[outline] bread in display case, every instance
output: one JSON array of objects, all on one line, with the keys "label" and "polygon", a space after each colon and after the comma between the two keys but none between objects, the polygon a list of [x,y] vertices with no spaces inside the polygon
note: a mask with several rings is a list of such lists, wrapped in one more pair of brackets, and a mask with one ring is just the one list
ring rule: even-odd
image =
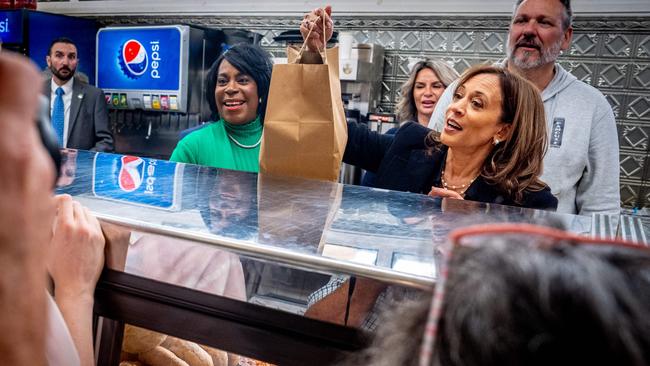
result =
[{"label": "bread in display case", "polygon": [[199,366],[220,366],[239,365],[243,359],[237,355],[195,343],[134,326],[126,325],[124,331],[120,366],[136,365],[149,366],[175,365],[182,366],[188,365]]},{"label": "bread in display case", "polygon": [[[257,361],[284,365],[328,365],[365,346],[369,332],[338,318],[325,321],[305,315],[314,294],[333,282],[358,284],[379,283],[382,292],[405,293],[428,296],[435,282],[439,248],[449,230],[478,222],[529,222],[543,218],[561,222],[571,231],[587,235],[591,232],[591,218],[489,204],[428,197],[424,195],[324,182],[233,171],[111,154],[65,150],[63,172],[58,193],[69,193],[118,233],[117,240],[107,243],[106,265],[95,294],[98,365],[147,362],[142,349],[129,348],[133,329],[147,330],[141,338],[150,340],[160,354],[205,354],[214,348],[224,354],[241,356],[239,363]],[[331,305],[333,311],[354,308],[354,287],[350,294]],[[367,309],[367,317],[377,309]]]}]

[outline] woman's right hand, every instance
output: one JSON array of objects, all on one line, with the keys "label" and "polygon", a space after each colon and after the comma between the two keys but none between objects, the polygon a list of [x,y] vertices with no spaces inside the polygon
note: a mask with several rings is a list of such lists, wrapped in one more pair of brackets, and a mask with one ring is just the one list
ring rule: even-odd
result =
[{"label": "woman's right hand", "polygon": [[447,198],[458,199],[463,200],[463,197],[458,193],[452,190],[436,187],[432,187],[431,191],[428,194],[429,196],[434,197]]},{"label": "woman's right hand", "polygon": [[[305,15],[300,26],[300,32],[307,45],[307,50],[314,51],[324,50],[327,42],[332,37],[333,31],[333,23],[331,17],[332,6],[328,5],[323,8],[318,8]],[[323,16],[325,20],[325,24],[323,24]],[[309,32],[313,28],[310,35]],[[306,38],[309,33],[309,38]]]}]

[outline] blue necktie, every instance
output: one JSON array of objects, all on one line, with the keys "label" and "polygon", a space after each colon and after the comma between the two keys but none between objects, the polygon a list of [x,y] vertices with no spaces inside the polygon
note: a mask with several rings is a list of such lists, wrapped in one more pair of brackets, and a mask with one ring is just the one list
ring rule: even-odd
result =
[{"label": "blue necktie", "polygon": [[58,137],[60,145],[63,145],[64,123],[64,119],[65,115],[64,110],[63,94],[65,94],[64,90],[60,87],[58,87],[55,92],[56,94],[52,110],[52,114],[51,118],[53,127]]}]

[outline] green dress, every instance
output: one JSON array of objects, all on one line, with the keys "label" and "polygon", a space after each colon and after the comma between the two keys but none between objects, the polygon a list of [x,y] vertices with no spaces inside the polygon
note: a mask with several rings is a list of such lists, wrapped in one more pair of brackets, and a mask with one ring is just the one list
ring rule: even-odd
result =
[{"label": "green dress", "polygon": [[201,165],[219,168],[252,172],[259,172],[259,153],[263,127],[258,116],[254,121],[241,125],[233,125],[226,122],[222,119],[207,126],[191,133],[179,141],[170,158],[171,161]]}]

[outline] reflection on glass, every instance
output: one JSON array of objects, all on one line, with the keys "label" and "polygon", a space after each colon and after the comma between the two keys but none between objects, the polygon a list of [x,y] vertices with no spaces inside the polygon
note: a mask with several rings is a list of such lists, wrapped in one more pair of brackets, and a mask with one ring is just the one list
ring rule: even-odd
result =
[{"label": "reflection on glass", "polygon": [[94,196],[105,199],[123,201],[137,205],[164,209],[174,211],[180,210],[180,196],[178,192],[178,182],[182,181],[183,165],[171,162],[133,156],[100,153],[95,155],[93,166],[93,180],[92,189]]},{"label": "reflection on glass", "polygon": [[258,236],[257,190],[257,181],[255,176],[248,173],[229,171],[226,175],[221,171],[209,168],[201,167],[198,172],[196,199],[194,205],[200,212],[206,226],[213,234],[239,239],[252,239]]},{"label": "reflection on glass", "polygon": [[70,185],[74,183],[77,166],[77,150],[73,149],[61,149],[61,166],[59,178],[57,182],[57,187],[65,187]]},{"label": "reflection on glass", "polygon": [[435,277],[436,271],[436,267],[433,259],[430,261],[423,261],[422,258],[412,255],[400,253],[395,253],[393,256],[392,267],[394,270],[411,274],[430,277]]},{"label": "reflection on glass", "polygon": [[164,282],[212,294],[242,300],[246,300],[244,279],[242,267],[238,256],[232,253],[224,251],[212,246],[174,238],[151,234],[143,234],[133,233],[133,242],[128,249],[125,272],[139,276]]},{"label": "reflection on glass", "polygon": [[317,273],[272,264],[254,260],[250,258],[243,258],[242,263],[246,280],[246,291],[250,303],[256,304],[297,314],[303,314],[307,307],[309,295],[328,281],[330,276]]},{"label": "reflection on glass", "polygon": [[376,264],[378,252],[377,250],[370,250],[350,247],[346,246],[330,244],[324,244],[322,255],[326,257],[345,260],[357,263],[372,265]]}]

